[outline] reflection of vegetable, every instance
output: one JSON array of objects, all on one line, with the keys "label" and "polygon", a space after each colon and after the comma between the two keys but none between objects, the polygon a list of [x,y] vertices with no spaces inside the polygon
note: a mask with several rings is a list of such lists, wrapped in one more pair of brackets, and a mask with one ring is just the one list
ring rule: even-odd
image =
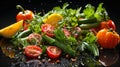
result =
[{"label": "reflection of vegetable", "polygon": [[16,19],[17,21],[24,20],[24,25],[23,23],[24,29],[25,31],[28,27],[29,25],[30,24],[25,21],[29,20],[32,20],[34,16],[34,13],[33,12],[29,10],[25,10],[19,5],[15,6],[19,9],[23,10],[16,15]]},{"label": "reflection of vegetable", "polygon": [[42,49],[38,46],[32,45],[28,45],[30,46],[26,46],[24,51],[26,56],[29,57],[33,58],[37,57],[42,54]]},{"label": "reflection of vegetable", "polygon": [[110,48],[108,49],[115,48],[119,42],[119,34],[116,32],[110,29],[104,29],[100,30],[97,34],[97,40],[100,46],[104,48]]},{"label": "reflection of vegetable", "polygon": [[55,46],[48,46],[47,49],[47,53],[49,57],[55,59],[55,58],[59,58],[60,56],[62,51],[61,50],[61,49]]},{"label": "reflection of vegetable", "polygon": [[23,20],[22,20],[18,22],[4,28],[0,30],[0,35],[7,38],[11,38],[13,36],[21,29],[23,24]]},{"label": "reflection of vegetable", "polygon": [[6,57],[7,56],[11,58],[15,58],[15,50],[13,45],[10,41],[9,43],[9,39],[1,39],[0,42],[0,48]]},{"label": "reflection of vegetable", "polygon": [[54,35],[54,30],[55,30],[54,26],[53,26],[49,24],[42,24],[41,27],[42,32],[51,37],[55,36]]}]

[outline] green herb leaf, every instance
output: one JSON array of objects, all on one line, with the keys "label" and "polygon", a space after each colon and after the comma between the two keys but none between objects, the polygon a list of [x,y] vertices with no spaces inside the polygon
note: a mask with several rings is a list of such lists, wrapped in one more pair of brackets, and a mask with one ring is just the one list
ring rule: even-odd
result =
[{"label": "green herb leaf", "polygon": [[107,20],[110,19],[106,10],[103,6],[103,3],[100,3],[98,6],[96,11],[94,15],[99,21]]},{"label": "green herb leaf", "polygon": [[88,4],[84,7],[86,7],[83,11],[83,12],[85,16],[85,18],[89,18],[93,17],[95,11],[95,7],[90,4]]}]

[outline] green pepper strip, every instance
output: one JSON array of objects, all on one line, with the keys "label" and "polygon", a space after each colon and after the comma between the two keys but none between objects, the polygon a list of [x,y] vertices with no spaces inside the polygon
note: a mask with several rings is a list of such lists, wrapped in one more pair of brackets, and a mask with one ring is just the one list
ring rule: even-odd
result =
[{"label": "green pepper strip", "polygon": [[91,50],[91,54],[92,52],[94,56],[99,56],[99,50],[95,44],[89,44],[85,42],[81,43],[84,44],[86,46],[86,50],[87,48],[90,52]]},{"label": "green pepper strip", "polygon": [[75,50],[72,49],[69,45],[65,45],[62,43],[46,35],[44,35],[43,38],[49,43],[60,48],[61,49],[66,53],[73,57],[76,55]]},{"label": "green pepper strip", "polygon": [[97,20],[94,16],[93,18],[85,19],[79,19],[78,21],[78,25],[83,24],[88,24],[97,22]]},{"label": "green pepper strip", "polygon": [[22,38],[27,36],[31,33],[33,32],[29,29],[26,30],[20,33],[17,37],[18,38]]},{"label": "green pepper strip", "polygon": [[86,24],[82,24],[78,26],[82,29],[88,29],[98,27],[100,24],[100,22],[95,22],[97,23]]}]

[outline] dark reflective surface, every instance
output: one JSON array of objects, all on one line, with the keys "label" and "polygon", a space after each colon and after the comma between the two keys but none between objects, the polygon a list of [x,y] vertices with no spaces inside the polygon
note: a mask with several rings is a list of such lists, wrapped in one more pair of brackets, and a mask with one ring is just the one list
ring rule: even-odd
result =
[{"label": "dark reflective surface", "polygon": [[[17,21],[15,19],[17,13],[20,11],[16,9],[16,5],[18,4],[22,5],[25,9],[29,9],[35,12],[42,12],[42,14],[46,13],[47,12],[53,8],[53,7],[58,6],[62,6],[64,2],[65,4],[67,1],[70,5],[69,7],[73,8],[77,8],[81,6],[84,6],[89,3],[95,6],[99,6],[97,5],[102,2],[104,3],[104,6],[108,12],[108,13],[111,18],[112,19],[113,19],[117,27],[117,30],[116,30],[120,35],[120,9],[119,5],[120,6],[119,2],[118,2],[114,0],[98,0],[100,1],[96,0],[7,0],[9,1],[5,0],[1,0],[0,3],[0,29],[9,25]],[[8,57],[4,56],[4,55],[0,50],[0,67],[8,67],[10,66],[10,62],[14,61],[12,59],[11,61]],[[114,64],[109,67],[119,67],[120,65],[120,59],[118,59],[118,61]],[[119,49],[120,49],[120,46],[116,47]],[[120,54],[120,52],[118,49],[118,54]]]}]

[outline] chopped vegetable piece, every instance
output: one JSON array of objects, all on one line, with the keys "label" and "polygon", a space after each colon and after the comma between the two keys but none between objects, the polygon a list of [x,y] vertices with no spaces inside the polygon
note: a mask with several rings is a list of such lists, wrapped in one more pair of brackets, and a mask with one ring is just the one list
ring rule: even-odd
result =
[{"label": "chopped vegetable piece", "polygon": [[55,27],[59,26],[58,25],[58,22],[62,20],[63,18],[60,14],[54,13],[50,15],[49,14],[48,18],[44,19],[43,22],[49,24],[50,24]]},{"label": "chopped vegetable piece", "polygon": [[42,24],[41,28],[42,32],[51,37],[55,36],[54,35],[54,30],[55,30],[54,26],[53,26],[49,24]]},{"label": "chopped vegetable piece", "polygon": [[12,38],[12,36],[13,36],[21,29],[23,24],[23,20],[22,20],[20,21],[19,21],[16,23],[10,25],[0,30],[0,35],[6,38]]},{"label": "chopped vegetable piece", "polygon": [[48,46],[47,49],[47,53],[50,58],[55,59],[60,57],[62,50],[59,48],[55,46]]},{"label": "chopped vegetable piece", "polygon": [[24,51],[26,56],[31,58],[35,58],[41,55],[42,54],[42,50],[39,46],[33,45],[28,45],[30,46],[26,46]]}]

